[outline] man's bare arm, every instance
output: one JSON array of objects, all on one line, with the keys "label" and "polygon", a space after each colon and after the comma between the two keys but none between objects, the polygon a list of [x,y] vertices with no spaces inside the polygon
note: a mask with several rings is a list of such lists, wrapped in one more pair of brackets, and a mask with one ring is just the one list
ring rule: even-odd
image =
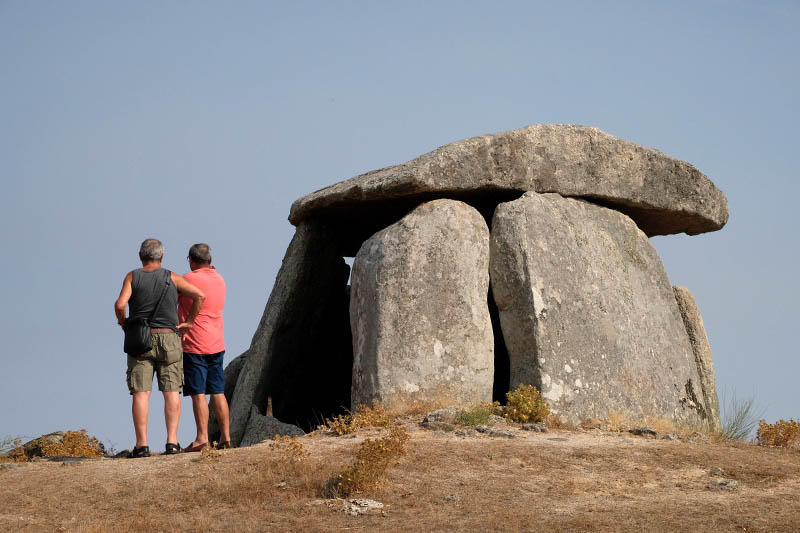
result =
[{"label": "man's bare arm", "polygon": [[181,333],[187,331],[193,327],[194,321],[198,314],[206,297],[199,289],[187,281],[180,275],[172,273],[172,279],[179,293],[192,299],[193,303],[185,320],[176,326]]},{"label": "man's bare arm", "polygon": [[119,325],[123,326],[126,319],[126,311],[127,305],[132,294],[132,272],[129,272],[124,279],[120,294],[114,305],[116,318]]}]

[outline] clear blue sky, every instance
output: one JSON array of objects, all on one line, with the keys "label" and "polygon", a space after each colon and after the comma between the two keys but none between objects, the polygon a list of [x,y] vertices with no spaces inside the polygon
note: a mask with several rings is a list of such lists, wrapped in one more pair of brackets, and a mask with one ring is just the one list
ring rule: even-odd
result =
[{"label": "clear blue sky", "polygon": [[[800,3],[795,1],[615,2],[104,2],[0,1],[0,231],[3,253],[1,287],[0,436],[35,436],[54,430],[83,428],[120,449],[133,444],[121,334],[111,309],[126,271],[136,267],[138,244],[151,235],[165,241],[165,267],[184,273],[187,247],[200,240],[211,244],[218,269],[228,280],[226,328],[229,359],[248,348],[293,229],[286,219],[291,201],[318,188],[372,169],[399,163],[454,140],[541,123],[587,124],[691,162],[708,175],[728,196],[732,218],[722,231],[696,237],[676,236],[653,238],[673,283],[691,288],[702,311],[714,354],[718,388],[756,397],[770,419],[799,417],[797,325],[797,224],[800,68]],[[160,394],[152,396],[149,441],[159,452],[165,439]],[[190,403],[184,400],[179,440],[186,444],[194,437]]]}]

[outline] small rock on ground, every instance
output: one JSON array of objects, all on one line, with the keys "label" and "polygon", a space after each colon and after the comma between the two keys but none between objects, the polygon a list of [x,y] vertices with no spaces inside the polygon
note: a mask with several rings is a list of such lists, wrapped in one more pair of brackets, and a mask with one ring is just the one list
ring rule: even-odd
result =
[{"label": "small rock on ground", "polygon": [[463,437],[475,437],[479,434],[478,433],[475,429],[470,428],[468,429],[460,429],[455,432],[456,436]]},{"label": "small rock on ground", "polygon": [[491,414],[488,418],[487,425],[492,426],[506,426],[507,422],[505,418],[497,415]]},{"label": "small rock on ground", "polygon": [[485,425],[479,425],[475,427],[476,431],[487,435],[493,437],[513,438],[517,436],[513,431],[506,429],[500,429]]},{"label": "small rock on ground", "polygon": [[423,424],[427,423],[442,422],[452,424],[462,409],[457,406],[450,406],[444,408],[432,411],[427,414],[423,420]]},{"label": "small rock on ground", "polygon": [[455,426],[450,423],[439,421],[424,421],[419,424],[423,427],[427,429],[437,430],[446,432],[450,432],[455,430]]},{"label": "small rock on ground", "polygon": [[526,423],[522,425],[521,429],[526,431],[541,432],[546,432],[548,431],[547,427],[543,424],[530,423]]},{"label": "small rock on ground", "polygon": [[351,499],[346,499],[337,498],[333,499],[320,499],[310,502],[310,505],[325,505],[328,507],[352,516],[362,515],[374,510],[382,509],[385,506],[380,502],[373,500],[361,498]]},{"label": "small rock on ground", "polygon": [[639,436],[643,436],[657,438],[659,433],[654,429],[646,426],[642,426],[640,427],[635,427],[629,430],[629,433]]},{"label": "small rock on ground", "polygon": [[731,479],[712,479],[708,484],[708,488],[716,490],[725,491],[735,491],[739,489],[739,485],[738,481]]}]

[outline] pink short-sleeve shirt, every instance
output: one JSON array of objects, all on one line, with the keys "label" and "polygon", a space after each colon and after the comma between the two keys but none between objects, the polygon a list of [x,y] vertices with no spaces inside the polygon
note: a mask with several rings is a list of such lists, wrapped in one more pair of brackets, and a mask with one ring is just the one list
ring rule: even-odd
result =
[{"label": "pink short-sleeve shirt", "polygon": [[[223,277],[217,273],[215,267],[211,266],[206,268],[201,268],[182,275],[186,280],[204,293],[206,298],[191,330],[183,336],[183,352],[198,354],[215,354],[225,350],[224,334],[223,310],[225,302],[226,287]],[[178,311],[179,319],[182,323],[188,315],[192,304],[192,299],[180,294],[178,301]]]}]

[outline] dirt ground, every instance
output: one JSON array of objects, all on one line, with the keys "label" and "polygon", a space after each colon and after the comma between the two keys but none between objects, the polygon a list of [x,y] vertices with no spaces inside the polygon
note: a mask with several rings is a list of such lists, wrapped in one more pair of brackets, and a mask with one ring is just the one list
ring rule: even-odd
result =
[{"label": "dirt ground", "polygon": [[317,432],[299,439],[309,455],[293,461],[286,450],[264,443],[251,447],[210,453],[152,457],[145,459],[102,459],[67,462],[46,461],[0,467],[0,530],[47,531],[446,531],[800,531],[800,451],[735,443],[670,441],[590,430],[568,430],[537,433],[513,429],[514,437],[458,436],[451,432],[431,431],[409,422],[405,425],[412,435],[410,452],[393,466],[381,488],[359,496],[383,503],[383,507],[355,517],[341,511],[342,501],[320,499],[320,489],[325,481],[351,463],[362,440],[384,436],[386,430],[363,429],[354,436],[334,436]]}]

